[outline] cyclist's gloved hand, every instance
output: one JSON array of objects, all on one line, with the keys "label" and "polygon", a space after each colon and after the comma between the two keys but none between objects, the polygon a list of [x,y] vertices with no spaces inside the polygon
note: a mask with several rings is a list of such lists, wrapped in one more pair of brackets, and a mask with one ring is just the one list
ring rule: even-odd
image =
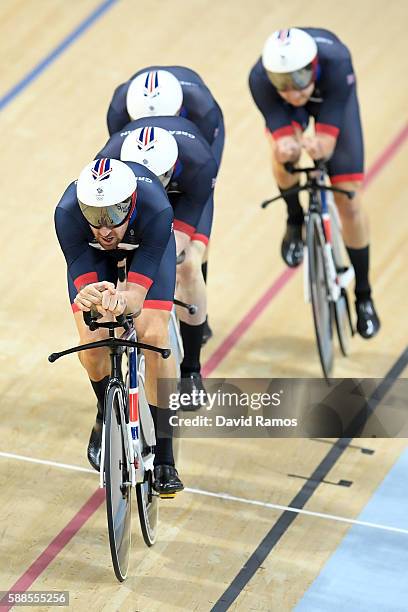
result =
[{"label": "cyclist's gloved hand", "polygon": [[85,312],[89,312],[91,309],[100,311],[98,307],[102,304],[102,300],[103,292],[112,284],[105,281],[101,282],[93,283],[87,285],[80,290],[74,300],[74,303],[78,306],[79,310]]},{"label": "cyclist's gloved hand", "polygon": [[108,311],[109,312],[116,316],[123,314],[125,311],[127,306],[127,302],[125,296],[121,291],[117,290],[113,283],[107,283],[108,287],[103,291],[101,304],[99,307],[97,306],[98,311],[105,315]]},{"label": "cyclist's gloved hand", "polygon": [[286,162],[297,162],[301,154],[301,148],[300,144],[297,139],[293,136],[285,136],[275,141],[275,156],[277,161],[282,164]]},{"label": "cyclist's gloved hand", "polygon": [[321,141],[318,137],[314,136],[306,135],[302,135],[302,143],[304,148],[309,155],[313,160],[321,159],[325,156],[325,152]]}]

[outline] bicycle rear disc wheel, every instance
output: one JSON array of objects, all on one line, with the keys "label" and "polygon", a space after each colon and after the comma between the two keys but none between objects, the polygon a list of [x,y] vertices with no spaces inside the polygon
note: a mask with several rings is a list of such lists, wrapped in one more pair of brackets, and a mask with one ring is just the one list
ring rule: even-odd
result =
[{"label": "bicycle rear disc wheel", "polygon": [[351,323],[350,318],[348,300],[345,290],[343,290],[339,298],[334,305],[334,310],[336,326],[340,349],[344,356],[348,356],[350,353],[350,342],[352,335]]},{"label": "bicycle rear disc wheel", "polygon": [[136,486],[136,494],[141,528],[144,540],[147,546],[153,546],[157,538],[158,525],[159,497],[152,488],[153,478],[152,470],[146,470],[143,484],[139,482]]},{"label": "bicycle rear disc wheel", "polygon": [[114,571],[117,578],[121,582],[125,580],[128,572],[131,537],[131,487],[129,480],[128,465],[124,443],[124,437],[125,433],[122,429],[120,405],[123,390],[118,386],[112,386],[109,391],[106,404],[105,443],[105,462],[106,500],[108,529],[111,554]]},{"label": "bicycle rear disc wheel", "polygon": [[319,227],[321,227],[321,221],[319,216],[312,214],[309,219],[307,230],[307,237],[310,291],[316,340],[321,364],[324,376],[327,380],[332,372],[333,363],[332,304],[329,300],[328,286],[324,262],[323,245],[319,233]]}]

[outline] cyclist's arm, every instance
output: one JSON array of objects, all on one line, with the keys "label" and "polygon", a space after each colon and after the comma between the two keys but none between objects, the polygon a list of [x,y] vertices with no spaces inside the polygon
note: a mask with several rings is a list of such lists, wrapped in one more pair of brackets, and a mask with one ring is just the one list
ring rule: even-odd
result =
[{"label": "cyclist's arm", "polygon": [[[334,147],[336,141],[343,126],[343,121],[344,111],[348,97],[355,86],[355,78],[352,65],[350,59],[345,59],[337,63],[326,68],[324,72],[324,84],[323,101],[315,118],[315,129],[316,137],[320,139],[322,143],[334,142]],[[325,138],[325,136],[329,136],[332,140]]]},{"label": "cyclist's arm", "polygon": [[57,207],[54,218],[57,237],[67,263],[68,273],[72,279],[78,291],[88,284],[98,282],[98,278],[93,261],[91,249],[88,243],[88,237],[84,229],[75,217],[63,208]]},{"label": "cyclist's arm", "polygon": [[313,136],[305,135],[302,138],[302,143],[307,152],[313,160],[323,159],[328,160],[332,155],[336,146],[337,138],[329,134],[321,133],[317,133]]},{"label": "cyclist's arm", "polygon": [[101,150],[95,155],[95,159],[106,158],[120,159],[120,153],[124,138],[122,137],[120,133],[116,133],[110,137]]},{"label": "cyclist's arm", "polygon": [[348,59],[343,61],[327,69],[328,74],[325,78],[324,90],[324,100],[315,118],[315,136],[309,136],[307,135],[303,136],[303,144],[312,159],[330,159],[334,152],[340,131],[344,127],[343,122],[344,109],[351,91],[351,87],[354,87],[354,77],[352,65]]},{"label": "cyclist's arm", "polygon": [[194,122],[200,130],[205,139],[210,145],[214,142],[215,138],[216,130],[219,125],[219,121],[220,117],[218,108],[214,106],[202,117],[198,117]]},{"label": "cyclist's arm", "polygon": [[291,136],[295,137],[295,130],[292,124],[286,103],[280,97],[273,86],[269,81],[264,71],[257,63],[251,71],[249,78],[249,85],[252,96],[256,105],[264,117],[267,131],[270,132],[275,140],[285,137]]},{"label": "cyclist's arm", "polygon": [[117,316],[122,313],[135,314],[141,310],[148,291],[154,281],[155,276],[165,249],[171,236],[172,218],[172,212],[170,206],[148,222],[143,232],[138,250],[132,261],[127,278],[126,289],[117,289],[113,283],[107,283],[102,295],[101,306],[98,310],[103,314],[110,312]]},{"label": "cyclist's arm", "polygon": [[127,289],[123,292],[127,301],[127,312],[133,312],[139,310],[142,306],[147,293],[153,283],[163,255],[172,233],[173,212],[170,205],[149,220],[142,232],[140,244],[129,268],[127,282]]}]

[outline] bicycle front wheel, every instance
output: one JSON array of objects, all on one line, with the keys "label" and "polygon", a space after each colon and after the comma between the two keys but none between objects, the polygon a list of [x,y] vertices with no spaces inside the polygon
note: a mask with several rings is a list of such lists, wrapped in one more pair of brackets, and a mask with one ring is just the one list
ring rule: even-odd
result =
[{"label": "bicycle front wheel", "polygon": [[121,582],[125,580],[128,572],[131,537],[131,487],[124,439],[125,433],[125,425],[122,420],[123,392],[119,385],[110,387],[106,402],[105,445],[105,460],[104,464],[106,485],[106,501],[109,541],[113,566],[116,577]]},{"label": "bicycle front wheel", "polygon": [[[350,354],[350,340],[353,334],[353,328],[346,287],[342,287],[340,296],[334,304],[334,311],[336,326],[340,349],[343,355],[346,356]],[[338,273],[344,273],[350,266],[342,237],[340,220],[333,200],[329,200],[329,211],[331,220],[332,236],[332,243],[335,266]]]},{"label": "bicycle front wheel", "polygon": [[319,356],[324,376],[327,380],[331,373],[333,365],[333,347],[332,324],[333,319],[332,304],[329,300],[328,284],[326,276],[323,247],[323,239],[321,229],[321,221],[319,215],[315,214],[311,214],[307,226],[307,239],[309,270],[309,281],[315,333]]},{"label": "bicycle front wheel", "polygon": [[335,303],[334,307],[336,326],[339,343],[341,351],[344,356],[348,356],[350,352],[350,341],[353,333],[352,324],[348,300],[346,289],[342,289],[341,295]]}]

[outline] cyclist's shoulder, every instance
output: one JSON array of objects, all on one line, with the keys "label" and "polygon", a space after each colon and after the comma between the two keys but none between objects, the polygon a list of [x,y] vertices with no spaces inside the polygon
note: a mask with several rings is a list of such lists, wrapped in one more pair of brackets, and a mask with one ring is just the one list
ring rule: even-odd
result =
[{"label": "cyclist's shoulder", "polygon": [[179,80],[184,80],[189,81],[192,83],[200,84],[204,84],[204,82],[200,76],[193,70],[189,68],[184,66],[174,65],[151,65],[140,69],[132,75],[128,82],[132,81],[134,79],[141,74],[148,72],[156,71],[161,70],[169,72]]},{"label": "cyclist's shoulder", "polygon": [[[137,189],[136,212],[142,215],[146,215],[149,211],[153,214],[159,213],[167,208],[171,207],[165,190],[157,176],[144,166],[135,162],[127,161],[123,162],[130,167],[134,174],[137,182]],[[137,219],[139,215],[137,213],[135,217]]]},{"label": "cyclist's shoulder", "polygon": [[54,216],[57,233],[61,236],[69,237],[75,242],[84,238],[87,234],[89,227],[82,214],[78,204],[76,183],[78,181],[74,181],[68,185],[56,207]]},{"label": "cyclist's shoulder", "polygon": [[[121,129],[121,131],[113,133],[109,138],[104,145],[95,156],[95,159],[99,159],[104,157],[116,159],[119,159],[120,151],[123,141],[126,136],[131,131],[123,133]],[[126,130],[126,126],[122,129]]]},{"label": "cyclist's shoulder", "polygon": [[185,172],[189,174],[197,172],[198,168],[207,165],[212,165],[213,161],[216,164],[214,156],[211,147],[199,129],[190,120],[184,119],[181,121],[173,124],[172,128],[169,130],[173,135],[178,145],[179,153],[179,159],[184,167]]},{"label": "cyclist's shoulder", "polygon": [[70,183],[65,190],[58,203],[56,209],[59,211],[65,211],[69,213],[75,212],[77,207],[77,191],[76,187],[77,181],[75,180]]},{"label": "cyclist's shoulder", "polygon": [[249,86],[252,96],[260,106],[264,106],[265,104],[269,107],[276,104],[279,106],[285,105],[283,99],[277,94],[276,90],[271,83],[263,66],[261,56],[252,68],[249,74]]},{"label": "cyclist's shoulder", "polygon": [[266,77],[266,72],[264,67],[263,66],[262,62],[262,58],[260,55],[252,67],[250,71],[250,75],[258,76],[265,75]]},{"label": "cyclist's shoulder", "polygon": [[140,118],[129,122],[120,132],[120,138],[124,139],[129,134],[134,130],[149,126],[162,128],[170,132],[175,138],[179,147],[192,146],[199,146],[191,143],[205,143],[201,145],[210,148],[200,130],[195,123],[184,117],[178,116],[169,116],[156,116]]},{"label": "cyclist's shoulder", "polygon": [[301,28],[313,37],[317,45],[319,58],[320,61],[325,60],[330,61],[332,60],[337,61],[344,59],[350,59],[350,52],[347,47],[334,32],[323,28],[314,28],[308,27],[306,28]]},{"label": "cyclist's shoulder", "polygon": [[121,103],[126,99],[126,95],[130,85],[131,81],[131,78],[127,81],[123,82],[116,87],[112,96],[111,105],[115,106],[115,104]]},{"label": "cyclist's shoulder", "polygon": [[269,88],[271,84],[269,80],[265,69],[262,63],[262,59],[260,56],[252,67],[249,74],[249,82],[251,89],[261,87],[267,86]]},{"label": "cyclist's shoulder", "polygon": [[169,123],[167,128],[170,133],[172,133],[179,145],[186,142],[191,143],[195,142],[202,143],[203,146],[210,148],[202,133],[196,124],[188,118],[179,116],[170,117],[171,121]]},{"label": "cyclist's shoulder", "polygon": [[171,72],[180,82],[183,88],[185,87],[200,86],[206,87],[205,83],[201,76],[197,72],[190,68],[185,66],[174,65],[172,66],[163,66],[162,69]]}]

